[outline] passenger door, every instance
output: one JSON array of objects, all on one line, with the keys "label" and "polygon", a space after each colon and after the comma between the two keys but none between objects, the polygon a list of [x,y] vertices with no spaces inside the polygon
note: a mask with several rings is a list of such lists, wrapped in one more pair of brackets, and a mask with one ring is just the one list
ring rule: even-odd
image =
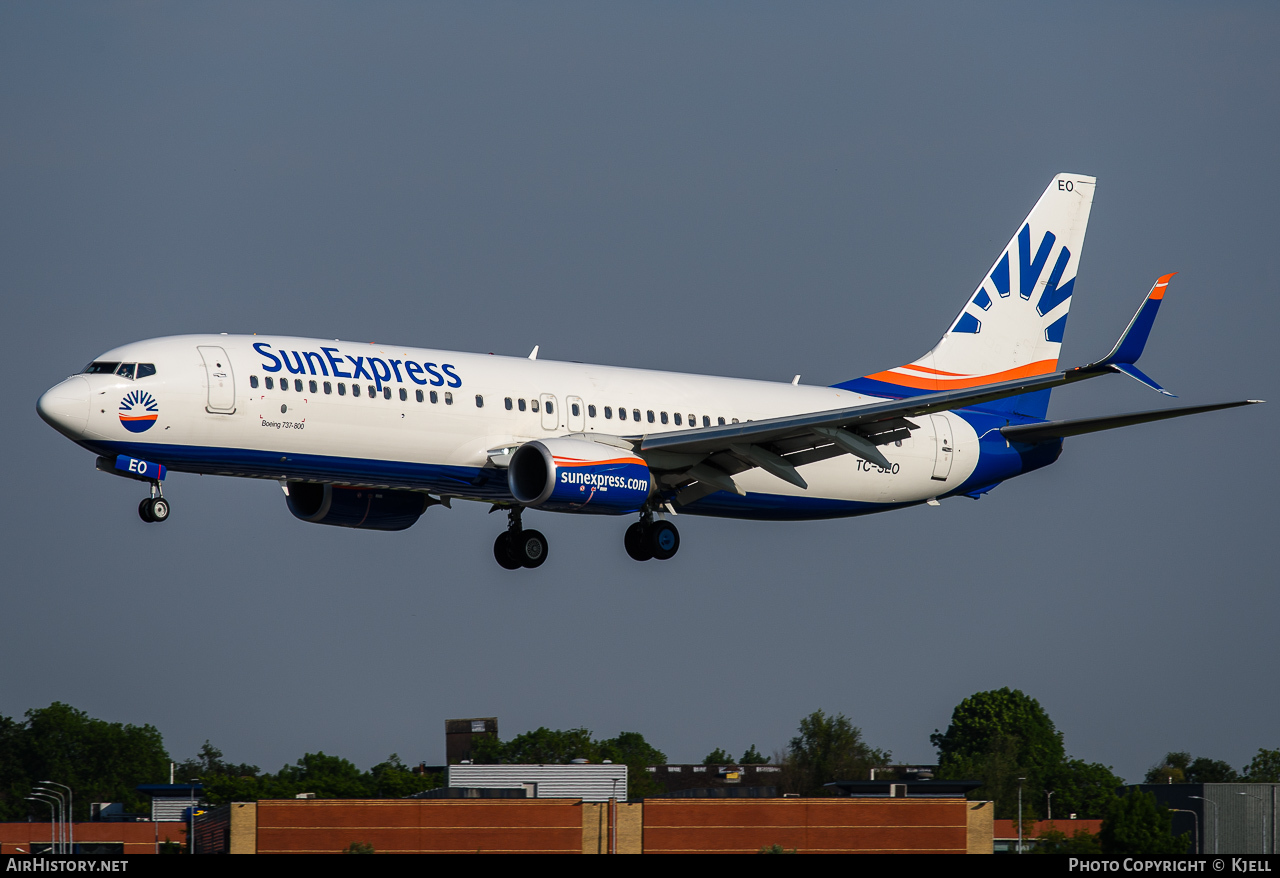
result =
[{"label": "passenger door", "polygon": [[207,378],[207,401],[206,410],[211,413],[221,413],[230,414],[235,412],[235,387],[234,376],[230,362],[225,350],[220,346],[197,346],[203,360]]},{"label": "passenger door", "polygon": [[949,420],[945,415],[930,415],[934,430],[936,442],[936,452],[935,463],[932,478],[936,480],[945,481],[949,476],[953,458],[953,448],[952,433]]}]

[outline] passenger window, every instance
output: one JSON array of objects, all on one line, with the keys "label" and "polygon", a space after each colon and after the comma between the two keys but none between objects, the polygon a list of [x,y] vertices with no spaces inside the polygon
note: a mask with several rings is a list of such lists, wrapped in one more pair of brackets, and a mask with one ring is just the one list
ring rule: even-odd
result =
[{"label": "passenger window", "polygon": [[370,399],[376,397],[376,385],[367,385],[367,394]]},{"label": "passenger window", "polygon": [[453,397],[451,392],[445,392],[444,396],[444,400],[446,405],[453,405]]},{"label": "passenger window", "polygon": [[735,424],[739,423],[739,419],[735,418],[732,418],[731,421],[734,425]]},{"label": "passenger window", "polygon": [[279,384],[279,389],[282,391],[289,391],[289,384],[288,379],[281,378]]},{"label": "passenger window", "polygon": [[274,389],[274,384],[273,379],[270,375],[265,378],[265,388],[269,390]]},{"label": "passenger window", "polygon": [[518,409],[522,412],[526,410],[526,402],[522,397],[518,401]]},{"label": "passenger window", "polygon": [[438,402],[438,395],[437,391],[433,390],[429,392],[430,403],[437,404]]},{"label": "passenger window", "polygon": [[294,388],[296,392],[303,392],[303,383],[301,379],[294,379]]},{"label": "passenger window", "polygon": [[596,407],[593,405],[588,405],[587,409],[589,418],[595,418],[597,415]]},{"label": "passenger window", "polygon": [[254,375],[250,377],[250,384],[251,388],[256,389],[259,387],[259,381],[258,376]]},{"label": "passenger window", "polygon": [[709,416],[704,415],[702,420],[704,427],[709,427],[711,424],[711,420]]},{"label": "passenger window", "polygon": [[357,398],[361,396],[361,390],[359,384],[353,384],[351,389],[353,397],[357,397]]},{"label": "passenger window", "polygon": [[309,387],[310,393],[315,394],[318,392],[318,384],[314,379],[309,382]]},{"label": "passenger window", "polygon": [[484,404],[483,396],[479,394],[475,395],[476,407],[478,408],[482,408]]},{"label": "passenger window", "polygon": [[141,379],[156,374],[156,368],[154,364],[146,363],[139,363],[137,369],[136,378]]},{"label": "passenger window", "polygon": [[637,422],[641,421],[640,410],[638,409],[633,409],[632,412],[633,419]]},{"label": "passenger window", "polygon": [[719,417],[718,420],[718,425],[725,425],[725,418],[723,417]]},{"label": "passenger window", "polygon": [[125,363],[120,366],[116,373],[118,375],[132,380],[134,378],[135,364],[131,363]]},{"label": "passenger window", "polygon": [[627,418],[627,414],[625,408],[619,407],[618,412],[618,416],[619,420],[625,421]]},{"label": "passenger window", "polygon": [[531,411],[535,413],[539,412],[539,401],[533,398],[530,402],[530,407]]},{"label": "passenger window", "polygon": [[421,404],[424,400],[424,393],[422,389],[418,389],[415,391],[416,397],[416,401]]},{"label": "passenger window", "polygon": [[655,423],[655,415],[653,410],[647,410],[647,419],[649,423]]},{"label": "passenger window", "polygon": [[331,395],[333,391],[331,382],[326,381],[323,384],[324,393],[327,395]]},{"label": "passenger window", "polygon": [[338,396],[346,396],[347,388],[344,382],[339,382],[337,386],[338,388]]},{"label": "passenger window", "polygon": [[513,400],[509,397],[504,398],[504,406],[506,410],[511,411],[513,408]]},{"label": "passenger window", "polygon": [[682,417],[680,413],[674,413],[673,418],[674,420],[674,424],[678,426],[682,424]]},{"label": "passenger window", "polygon": [[580,407],[578,403],[572,403],[571,406],[571,411],[572,415],[577,416],[580,414]]},{"label": "passenger window", "polygon": [[391,387],[383,387],[383,395],[384,399],[390,400],[392,397]]},{"label": "passenger window", "polygon": [[604,406],[604,417],[607,419],[612,419],[612,408],[609,406]]},{"label": "passenger window", "polygon": [[545,404],[545,409],[546,413],[550,414],[554,413],[554,405],[552,401],[548,400]]},{"label": "passenger window", "polygon": [[668,414],[664,411],[660,413],[660,420],[662,424],[668,424]]},{"label": "passenger window", "polygon": [[403,387],[399,389],[399,397],[401,401],[407,401],[408,397],[407,390]]}]

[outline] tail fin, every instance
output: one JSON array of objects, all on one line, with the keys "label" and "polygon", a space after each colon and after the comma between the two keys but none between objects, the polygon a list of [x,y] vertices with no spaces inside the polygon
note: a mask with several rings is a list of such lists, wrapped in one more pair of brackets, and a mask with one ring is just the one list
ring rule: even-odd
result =
[{"label": "tail fin", "polygon": [[[855,391],[883,397],[901,398],[1055,372],[1096,183],[1095,178],[1076,174],[1060,174],[1055,177],[936,347],[912,363],[838,385]],[[998,400],[982,407],[990,410],[1043,419],[1047,413],[1049,390]]]}]

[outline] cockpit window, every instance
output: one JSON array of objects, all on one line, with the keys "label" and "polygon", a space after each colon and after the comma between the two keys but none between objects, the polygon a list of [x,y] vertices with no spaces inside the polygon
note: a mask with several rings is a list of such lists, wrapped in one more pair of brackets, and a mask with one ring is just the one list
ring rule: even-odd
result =
[{"label": "cockpit window", "polygon": [[136,378],[141,379],[156,374],[156,368],[154,364],[146,363],[139,363],[137,367]]},{"label": "cockpit window", "polygon": [[131,363],[125,363],[118,368],[116,374],[131,380],[134,378],[135,364]]},{"label": "cockpit window", "polygon": [[96,361],[85,367],[82,374],[113,374],[121,364],[117,361],[113,362],[101,361]]}]

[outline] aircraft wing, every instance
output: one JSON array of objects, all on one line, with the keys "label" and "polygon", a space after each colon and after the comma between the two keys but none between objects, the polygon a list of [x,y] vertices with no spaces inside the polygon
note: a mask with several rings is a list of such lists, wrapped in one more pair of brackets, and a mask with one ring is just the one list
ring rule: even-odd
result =
[{"label": "aircraft wing", "polygon": [[905,399],[884,401],[838,409],[749,422],[660,433],[625,436],[662,482],[670,487],[684,486],[676,498],[678,503],[687,503],[719,490],[743,494],[731,476],[756,466],[800,488],[808,487],[796,467],[843,454],[852,454],[884,468],[890,465],[877,447],[903,438],[919,426],[908,419],[1055,387],[1113,372],[1109,365],[1098,364],[1066,371],[976,387],[928,394]]}]

